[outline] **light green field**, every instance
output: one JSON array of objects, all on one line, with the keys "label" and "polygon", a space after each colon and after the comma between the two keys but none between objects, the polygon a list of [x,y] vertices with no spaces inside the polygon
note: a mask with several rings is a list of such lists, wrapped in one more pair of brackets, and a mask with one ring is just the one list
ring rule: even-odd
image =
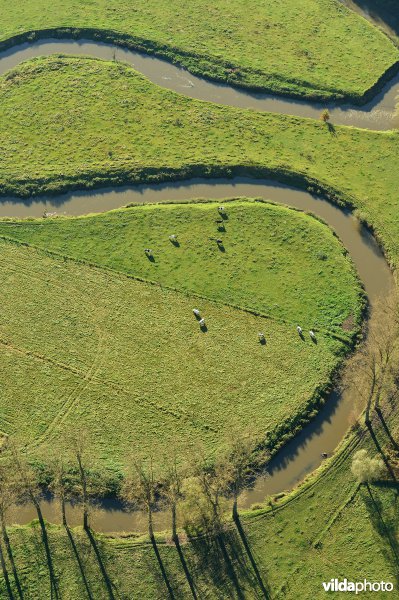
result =
[{"label": "light green field", "polygon": [[[233,232],[235,219],[241,217],[240,232],[231,238],[236,251],[230,253],[227,242],[222,264],[217,265],[214,248],[207,250],[195,269],[209,271],[209,296],[219,297],[211,270],[224,269],[226,280],[246,261],[247,243],[259,218],[274,225],[263,229],[264,249],[259,246],[258,278],[268,274],[270,256],[276,256],[272,270],[280,270],[286,285],[275,292],[281,310],[272,310],[280,319],[266,319],[204,299],[200,299],[69,260],[2,240],[0,254],[2,306],[0,322],[3,393],[0,427],[4,433],[16,436],[32,453],[60,443],[64,431],[79,424],[90,431],[93,456],[97,457],[105,479],[111,480],[134,448],[153,454],[157,464],[170,447],[180,448],[181,453],[200,443],[211,454],[223,445],[228,431],[238,423],[244,429],[251,424],[260,441],[279,426],[286,432],[298,416],[314,409],[321,388],[326,384],[348,345],[326,330],[330,325],[348,342],[351,334],[339,327],[348,316],[358,320],[361,304],[356,276],[339,243],[326,226],[306,215],[280,207],[240,202],[231,205],[231,220],[225,221]],[[179,219],[186,229],[181,238],[183,256],[183,241],[194,221],[192,242],[197,238],[201,219],[212,221],[215,206],[211,205],[148,207],[112,213],[98,218],[98,222],[127,217],[158,222]],[[316,317],[318,344],[314,345],[307,334],[302,341],[295,330],[295,319],[301,316],[307,325]],[[91,219],[19,223],[19,233],[42,227],[85,223],[90,227]],[[178,250],[167,240],[164,246],[166,264],[161,282],[171,283],[166,274],[171,268],[179,269]],[[151,275],[144,261],[150,264],[140,245],[130,251],[140,276]],[[202,292],[193,271],[190,285],[190,251],[181,264],[182,278],[186,277],[186,288]],[[327,260],[321,260],[304,244],[295,252],[299,240],[317,238]],[[267,289],[267,280],[253,297],[249,288],[241,301],[262,311],[261,291]],[[297,292],[317,280],[307,291],[309,313],[298,311]],[[208,331],[202,333],[191,311],[196,305],[206,318]],[[294,248],[282,250],[282,235],[290,237]],[[135,230],[140,239],[140,224],[132,222],[126,244]],[[267,346],[258,343],[258,332],[265,330]],[[90,231],[81,231],[81,245],[92,236]],[[96,256],[97,261],[112,268],[115,264]],[[249,270],[242,283],[251,283],[252,276]],[[99,241],[97,248],[105,257],[106,249]],[[330,305],[324,300],[331,293]],[[248,222],[243,218],[248,208]]]},{"label": "light green field", "polygon": [[[64,430],[76,424],[89,426],[98,467],[109,481],[116,481],[127,450],[139,448],[163,458],[179,434],[179,450],[184,451],[199,439],[209,453],[221,448],[224,433],[238,423],[254,425],[260,437],[301,411],[337,364],[344,344],[333,336],[349,314],[359,315],[358,283],[340,245],[325,226],[298,212],[235,201],[224,233],[215,233],[211,206],[135,208],[81,219],[63,219],[1,224],[0,232],[43,249],[0,241],[1,295],[0,328],[1,431],[17,435],[32,453],[58,449]],[[284,178],[294,173],[298,184],[324,188],[334,197],[351,203],[374,228],[393,266],[399,261],[398,174],[398,132],[380,133],[337,127],[333,136],[321,122],[214,106],[161,90],[124,66],[92,60],[56,58],[28,63],[0,81],[0,190],[26,195],[33,192],[197,175],[224,175],[240,171]],[[333,577],[393,581],[398,588],[399,531],[396,484],[357,489],[349,468],[355,444],[354,437],[322,471],[272,511],[265,508],[245,515],[243,523],[254,558],[273,599],[326,598],[321,583]],[[379,46],[387,41],[356,17],[339,46],[344,55],[336,65],[337,51],[331,42],[324,48],[314,30],[320,67],[330,61],[308,88],[326,89],[339,69],[342,89],[359,92],[364,81],[395,60]],[[97,537],[98,546],[117,598],[165,599],[167,593],[152,548],[142,540]],[[26,599],[50,599],[47,564],[37,526],[11,528],[11,544]],[[183,547],[200,598],[222,599],[236,596],[224,562],[202,539]],[[74,551],[64,529],[49,526],[50,546],[63,600],[75,600],[88,596]],[[19,17],[25,28],[63,19],[64,6],[33,3],[12,10],[8,8],[0,22],[8,38]],[[237,535],[229,531],[228,550],[246,600],[262,598],[246,553]],[[85,533],[73,532],[92,598],[109,598],[95,554]],[[160,538],[160,552],[177,599],[191,597],[175,547]],[[303,64],[286,55],[277,68],[284,66],[283,83],[276,76],[270,86],[286,85],[291,68],[300,83],[289,83],[291,91],[303,91]],[[223,299],[272,315],[267,319],[208,300],[190,297],[208,290]],[[233,223],[247,226],[258,252],[252,271],[242,268],[250,252]],[[294,327],[299,318],[309,328],[317,313],[318,345],[297,338]],[[303,8],[315,3],[294,2],[302,11],[300,19],[289,4],[301,41],[311,20]],[[88,23],[86,9],[102,23],[96,4],[72,6],[76,22]],[[226,238],[225,253],[202,244],[202,234]],[[191,311],[195,304],[206,314],[209,332],[201,333]],[[249,67],[241,72],[248,83],[264,81],[264,73],[253,75]],[[197,68],[224,77],[213,59]],[[395,438],[399,435],[396,413],[385,416]],[[154,248],[155,264],[150,264],[141,251],[146,245]],[[312,319],[298,302],[298,289],[312,308]],[[306,245],[317,237],[324,261]],[[361,443],[374,455],[377,449],[366,433]],[[178,232],[181,248],[173,248],[166,236]],[[119,14],[107,3],[107,19],[122,21]],[[264,272],[272,285],[255,286],[256,278]],[[361,27],[361,56],[355,52],[357,26]],[[132,274],[159,281],[164,287],[135,280]],[[257,342],[260,328],[268,333],[266,347]],[[317,5],[343,11],[336,2],[320,1]],[[327,32],[336,39],[341,30],[335,22]],[[279,288],[276,281],[283,275],[290,289]],[[80,264],[78,259],[92,261],[109,269]],[[246,287],[233,286],[237,270]],[[389,439],[376,429],[382,447]],[[238,45],[237,57],[244,64],[245,54]],[[138,14],[152,15],[149,3]],[[269,3],[276,12],[286,3]],[[181,292],[169,290],[165,285],[186,288]],[[376,41],[365,43],[364,31]],[[1,578],[0,597],[7,594]],[[187,30],[175,35],[190,39]],[[60,255],[45,254],[48,246]],[[260,212],[264,230],[257,229]],[[191,2],[180,11],[194,10]],[[312,291],[303,281],[313,280]],[[261,47],[268,56],[272,46]],[[158,10],[175,10],[171,4]]]},{"label": "light green field", "polygon": [[216,3],[205,0],[158,2],[154,0],[136,0],[133,5],[129,0],[94,0],[89,3],[78,0],[57,1],[35,0],[10,7],[8,0],[0,0],[0,40],[21,36],[25,39],[34,39],[35,35],[27,36],[28,32],[39,32],[46,29],[67,28],[71,37],[80,28],[86,28],[88,37],[98,31],[98,36],[148,50],[178,61],[196,73],[228,81],[234,84],[253,86],[279,92],[320,98],[361,97],[399,57],[394,45],[377,29],[335,0],[270,0],[260,3],[253,0],[220,0]]},{"label": "light green field", "polygon": [[[350,269],[343,247],[341,257],[336,238],[326,230],[326,226],[305,214],[282,207],[268,204],[243,200],[225,203],[226,217],[222,231],[216,221],[220,219],[216,203],[150,205],[119,210],[83,218],[50,218],[34,221],[0,222],[0,234],[24,242],[68,256],[103,266],[226,303],[255,310],[283,321],[294,329],[298,323],[305,329],[327,329],[346,336],[345,330],[354,328],[360,323],[358,288],[354,283],[354,271]],[[155,262],[150,262],[144,253],[144,248],[152,248]],[[177,234],[179,246],[175,246],[169,239],[169,234]],[[219,249],[215,239],[223,240],[223,249]]]},{"label": "light green field", "polygon": [[[364,580],[393,582],[396,591],[399,583],[397,559],[399,532],[397,497],[394,487],[371,486],[371,495],[365,488],[358,491],[349,469],[354,445],[352,441],[322,474],[283,505],[273,510],[258,510],[241,517],[250,548],[265,585],[271,592],[271,598],[279,600],[322,599],[326,597],[321,583],[334,577],[356,581]],[[141,539],[99,536],[96,543],[116,598],[130,599],[132,591],[146,600],[162,600],[168,595],[151,545]],[[22,586],[28,598],[50,599],[48,571],[38,526],[14,528],[10,530],[11,542]],[[200,598],[220,599],[237,597],[234,587],[215,545],[208,545],[205,540],[194,540],[182,548]],[[87,594],[74,552],[64,528],[48,527],[50,546],[62,597],[66,600],[75,600]],[[243,545],[234,527],[230,526],[225,538],[229,554],[245,600],[257,600],[263,597]],[[108,598],[106,587],[87,535],[78,529],[73,531],[73,537],[89,588],[94,598]],[[177,598],[192,598],[176,549],[160,535],[158,545],[166,573]],[[359,594],[359,598],[386,597],[390,594]],[[367,435],[365,442],[371,453],[375,452],[375,447]],[[379,441],[383,446],[388,440],[379,432]],[[397,415],[389,422],[398,424]]]},{"label": "light green field", "polygon": [[392,264],[396,263],[399,253],[398,184],[398,132],[376,132],[338,126],[333,136],[323,122],[224,107],[188,99],[157,87],[128,67],[107,62],[69,58],[52,58],[27,63],[0,80],[0,135],[2,140],[0,170],[0,192],[28,194],[70,188],[187,177],[191,175],[226,175],[243,171],[285,179],[293,174],[292,181],[302,185],[310,181],[309,185],[335,190],[335,197],[350,201],[376,231]]}]

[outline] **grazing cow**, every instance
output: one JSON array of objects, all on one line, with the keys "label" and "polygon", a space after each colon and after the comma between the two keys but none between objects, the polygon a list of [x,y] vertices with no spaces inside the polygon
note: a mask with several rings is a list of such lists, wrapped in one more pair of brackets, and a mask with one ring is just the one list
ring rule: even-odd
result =
[{"label": "grazing cow", "polygon": [[200,327],[205,327],[205,319],[203,318],[201,318],[199,322]]},{"label": "grazing cow", "polygon": [[312,340],[316,340],[316,336],[313,330],[311,330],[310,329],[309,334]]},{"label": "grazing cow", "polygon": [[196,317],[200,317],[200,312],[199,310],[194,308],[193,311],[193,312]]},{"label": "grazing cow", "polygon": [[259,331],[258,336],[260,342],[265,342],[265,337],[264,333],[260,332]]},{"label": "grazing cow", "polygon": [[177,240],[177,235],[175,234],[173,234],[169,236],[169,240],[173,242],[176,242]]},{"label": "grazing cow", "polygon": [[218,208],[218,212],[221,214],[224,214],[225,213],[225,209],[224,206],[219,206]]},{"label": "grazing cow", "polygon": [[302,335],[302,329],[298,324],[297,328],[296,328],[299,335]]}]

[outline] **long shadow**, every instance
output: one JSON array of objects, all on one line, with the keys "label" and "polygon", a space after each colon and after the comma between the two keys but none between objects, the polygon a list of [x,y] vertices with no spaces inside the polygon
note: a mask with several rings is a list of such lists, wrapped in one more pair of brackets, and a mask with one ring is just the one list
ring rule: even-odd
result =
[{"label": "long shadow", "polygon": [[95,553],[97,561],[105,583],[108,593],[110,600],[115,600],[115,596],[113,590],[113,585],[108,575],[103,562],[101,555],[95,539],[89,526],[85,531],[89,539],[91,545]]},{"label": "long shadow", "polygon": [[[198,560],[197,570],[207,574],[208,578],[224,600],[237,598],[244,599],[245,595],[243,591],[249,585],[256,595],[260,585],[255,580],[242,549],[242,544],[235,531],[221,532],[214,536],[210,535],[208,536],[200,535],[200,533],[194,530],[190,532],[190,542]],[[234,559],[234,566],[229,553],[230,552]]]},{"label": "long shadow", "polygon": [[390,559],[395,569],[396,578],[399,584],[399,544],[396,538],[396,528],[398,524],[396,516],[396,521],[387,523],[383,516],[382,503],[374,497],[370,485],[366,483],[366,488],[368,492],[369,500],[365,499],[366,505],[368,509],[373,525],[383,540],[387,540],[390,548],[391,554]]},{"label": "long shadow", "polygon": [[38,503],[35,506],[41,530],[42,539],[45,550],[46,558],[49,572],[50,580],[50,593],[52,599],[54,597],[58,600],[60,597],[57,580],[54,569],[49,543],[46,527],[42,512]]},{"label": "long shadow", "polygon": [[65,528],[72,548],[79,567],[80,572],[82,577],[87,594],[90,600],[95,600],[91,592],[84,570],[83,564],[81,559],[75,542],[71,532],[67,524]]},{"label": "long shadow", "polygon": [[14,600],[14,597],[9,578],[8,572],[4,558],[3,549],[0,541],[0,560],[2,571],[3,576],[5,583],[8,595],[11,600]]},{"label": "long shadow", "polygon": [[393,437],[389,428],[384,418],[381,408],[375,408],[376,412],[378,416],[386,434],[390,441],[393,447],[396,451],[399,451],[399,446],[397,442],[394,437]]},{"label": "long shadow", "polygon": [[335,137],[337,135],[335,126],[330,122],[327,122],[327,127],[329,131],[329,133]]},{"label": "long shadow", "polygon": [[151,539],[151,543],[158,562],[162,577],[164,581],[168,591],[169,596],[172,600],[176,599],[168,577],[161,557],[156,542],[155,538],[152,534]]},{"label": "long shadow", "polygon": [[225,541],[225,537],[223,533],[219,533],[217,536],[217,540],[221,550],[227,569],[228,574],[233,584],[237,594],[237,596],[240,600],[244,600],[244,595],[241,589],[236,573],[228,552]]},{"label": "long shadow", "polygon": [[174,541],[182,566],[194,600],[197,600],[198,598],[195,587],[194,581],[188,568],[188,566],[183,553],[180,543],[179,537],[177,535],[173,541]]},{"label": "long shadow", "polygon": [[268,600],[270,599],[270,591],[266,587],[264,583],[261,575],[256,563],[255,559],[253,555],[247,538],[244,530],[241,523],[239,516],[237,515],[236,519],[234,520],[236,527],[249,559],[253,570],[264,598]]},{"label": "long shadow", "polygon": [[13,554],[10,540],[7,531],[6,526],[4,521],[2,524],[2,534],[7,553],[8,558],[12,569],[14,580],[16,585],[19,598],[23,600],[24,596],[18,574]]},{"label": "long shadow", "polygon": [[388,458],[384,452],[374,432],[373,428],[372,423],[366,423],[367,427],[375,445],[384,462],[385,466],[391,477],[394,482],[398,482],[396,476],[388,459]]}]

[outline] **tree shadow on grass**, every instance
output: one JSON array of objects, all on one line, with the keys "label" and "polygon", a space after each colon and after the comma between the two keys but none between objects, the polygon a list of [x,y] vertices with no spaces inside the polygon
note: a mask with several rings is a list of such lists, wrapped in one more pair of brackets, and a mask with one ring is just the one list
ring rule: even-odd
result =
[{"label": "tree shadow on grass", "polygon": [[41,531],[42,541],[44,546],[47,564],[49,572],[50,580],[50,590],[51,598],[59,599],[60,597],[58,582],[57,578],[55,574],[54,566],[51,552],[49,542],[46,526],[40,506],[38,503],[35,507],[38,515],[38,519]]},{"label": "tree shadow on grass", "polygon": [[157,559],[158,564],[163,580],[168,591],[169,596],[172,600],[176,599],[165,568],[154,536],[151,536],[151,544]]},{"label": "tree shadow on grass", "polygon": [[392,435],[387,423],[385,420],[383,413],[381,409],[382,408],[376,407],[376,412],[379,418],[385,432],[393,448],[397,451],[399,451],[399,447],[398,443]]},{"label": "tree shadow on grass", "polygon": [[2,534],[7,553],[8,558],[11,566],[15,583],[20,600],[23,600],[24,596],[16,565],[9,536],[8,537],[7,529],[5,523],[3,523],[2,530]]},{"label": "tree shadow on grass", "polygon": [[363,498],[371,520],[372,525],[379,535],[381,540],[384,553],[388,561],[392,567],[397,581],[397,585],[399,585],[399,544],[398,540],[399,524],[399,514],[395,506],[392,510],[392,514],[384,513],[384,508],[382,503],[369,484],[365,484]]},{"label": "tree shadow on grass", "polygon": [[194,599],[194,600],[198,600],[197,592],[195,584],[194,579],[191,574],[190,570],[184,555],[183,550],[181,546],[180,541],[178,535],[174,540],[175,546],[179,556],[180,561],[188,583],[190,588],[191,593]]},{"label": "tree shadow on grass", "polygon": [[102,558],[101,553],[94,536],[88,527],[85,531],[89,539],[91,545],[93,549],[102,575],[105,583],[110,600],[115,600],[114,590],[114,586],[107,572]]},{"label": "tree shadow on grass", "polygon": [[1,542],[0,543],[0,560],[2,572],[8,596],[10,600],[14,600],[14,595],[11,587],[10,580],[6,564],[5,562],[3,550]]},{"label": "tree shadow on grass", "polygon": [[[34,548],[29,557],[31,562],[30,567],[31,572],[38,572],[43,570],[43,563],[47,563],[50,587],[50,598],[59,600],[60,596],[58,587],[58,583],[55,577],[52,558],[51,556],[45,523],[40,511],[41,519],[32,521],[32,526],[30,530],[32,535],[30,540],[34,547]],[[43,582],[41,580],[41,586],[43,586]]]},{"label": "tree shadow on grass", "polygon": [[327,122],[327,126],[329,133],[335,137],[337,135],[335,126],[330,122]]},{"label": "tree shadow on grass", "polygon": [[397,484],[397,478],[387,456],[384,451],[373,429],[372,423],[366,423],[367,427],[369,431],[371,437],[384,463],[386,468],[389,473],[392,480]]},{"label": "tree shadow on grass", "polygon": [[220,533],[215,536],[196,536],[189,539],[197,560],[197,569],[207,580],[212,582],[214,588],[223,600],[240,598],[244,599],[247,595],[246,590],[251,589],[251,597],[258,598],[265,598],[263,592],[247,558],[241,539],[233,529]]},{"label": "tree shadow on grass", "polygon": [[242,526],[239,516],[236,517],[235,522],[239,535],[248,557],[255,575],[261,591],[265,599],[270,599],[270,590],[266,586],[259,570],[254,556],[251,549],[249,542],[247,538],[243,527]]},{"label": "tree shadow on grass", "polygon": [[68,526],[64,526],[66,531],[75,557],[78,564],[81,575],[89,600],[95,600],[91,592],[86,576],[84,569],[83,563],[80,556],[74,539],[71,531]]}]

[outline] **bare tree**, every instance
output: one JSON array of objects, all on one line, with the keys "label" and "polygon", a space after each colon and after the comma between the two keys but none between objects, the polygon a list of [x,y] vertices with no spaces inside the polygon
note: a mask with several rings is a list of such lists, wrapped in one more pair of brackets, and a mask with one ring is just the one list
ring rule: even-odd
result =
[{"label": "bare tree", "polygon": [[77,493],[80,498],[82,503],[83,519],[83,527],[85,531],[89,530],[90,499],[89,486],[90,483],[88,469],[88,460],[87,456],[88,452],[88,439],[86,430],[80,429],[75,429],[68,433],[66,437],[69,452],[76,462],[78,469],[79,480],[78,491]]},{"label": "bare tree", "polygon": [[226,488],[230,491],[233,498],[232,517],[235,522],[238,520],[238,499],[241,493],[245,491],[253,481],[261,468],[266,465],[270,457],[268,452],[260,447],[253,432],[248,430],[243,432],[240,431],[232,432],[228,441],[228,448],[223,460],[224,470],[224,476]]},{"label": "bare tree", "polygon": [[198,494],[196,502],[202,522],[209,536],[213,537],[217,542],[221,551],[228,573],[234,585],[238,599],[243,598],[243,594],[233,565],[229,555],[225,540],[225,526],[224,517],[226,505],[226,498],[229,493],[229,484],[231,480],[227,475],[229,471],[228,467],[224,461],[210,462],[203,452],[196,452],[196,460],[193,466],[193,473],[192,490],[198,489]]},{"label": "bare tree", "polygon": [[397,306],[397,296],[395,292],[378,301],[373,309],[375,315],[366,340],[353,359],[349,362],[348,377],[349,385],[353,385],[359,396],[365,403],[365,421],[367,426],[371,427],[371,411],[373,406],[377,413],[381,413],[381,400],[389,398],[396,390],[395,380],[399,372],[397,359],[399,350],[399,315]]},{"label": "bare tree", "polygon": [[147,523],[149,536],[166,586],[170,597],[174,599],[174,594],[164,567],[163,562],[158,549],[154,532],[154,528],[153,515],[160,486],[155,477],[152,456],[147,459],[139,458],[131,460],[131,467],[130,472],[126,478],[125,483],[122,489],[122,496],[129,505],[143,510],[147,516]]},{"label": "bare tree", "polygon": [[130,472],[126,478],[125,483],[122,489],[122,496],[128,504],[145,512],[147,519],[148,533],[152,542],[155,538],[154,536],[153,515],[156,503],[156,498],[159,485],[155,479],[152,457],[147,460],[141,459],[136,459],[131,461],[131,467]]},{"label": "bare tree", "polygon": [[[0,521],[1,533],[12,570],[19,597],[23,599],[23,594],[14,559],[10,540],[8,535],[6,523],[8,511],[16,501],[17,497],[17,488],[14,473],[9,461],[0,463]],[[8,577],[7,569],[3,554],[2,545],[0,541],[0,559],[4,576],[9,593],[11,589]]]},{"label": "bare tree", "polygon": [[177,529],[177,512],[178,506],[183,497],[182,490],[182,486],[184,478],[184,473],[175,456],[171,461],[169,461],[166,467],[166,472],[162,482],[162,493],[164,502],[171,512],[172,538],[175,543],[179,541]]},{"label": "bare tree", "polygon": [[51,481],[49,488],[53,493],[55,497],[59,500],[63,525],[67,528],[66,507],[66,503],[69,493],[67,473],[67,464],[63,454],[61,452],[50,461]]},{"label": "bare tree", "polygon": [[17,483],[18,487],[18,500],[30,502],[34,507],[37,513],[42,536],[42,539],[46,555],[50,578],[50,587],[51,597],[59,598],[58,584],[54,569],[46,527],[40,504],[42,494],[42,490],[39,484],[37,473],[29,462],[26,455],[21,452],[16,443],[10,440],[8,445],[11,453],[13,468],[18,475]]},{"label": "bare tree", "polygon": [[185,471],[178,462],[176,456],[168,461],[165,475],[162,484],[162,494],[164,502],[171,512],[172,532],[172,539],[175,544],[184,572],[192,594],[193,598],[197,600],[197,595],[193,579],[191,575],[181,547],[177,527],[177,513],[178,507],[183,498],[183,487]]}]

